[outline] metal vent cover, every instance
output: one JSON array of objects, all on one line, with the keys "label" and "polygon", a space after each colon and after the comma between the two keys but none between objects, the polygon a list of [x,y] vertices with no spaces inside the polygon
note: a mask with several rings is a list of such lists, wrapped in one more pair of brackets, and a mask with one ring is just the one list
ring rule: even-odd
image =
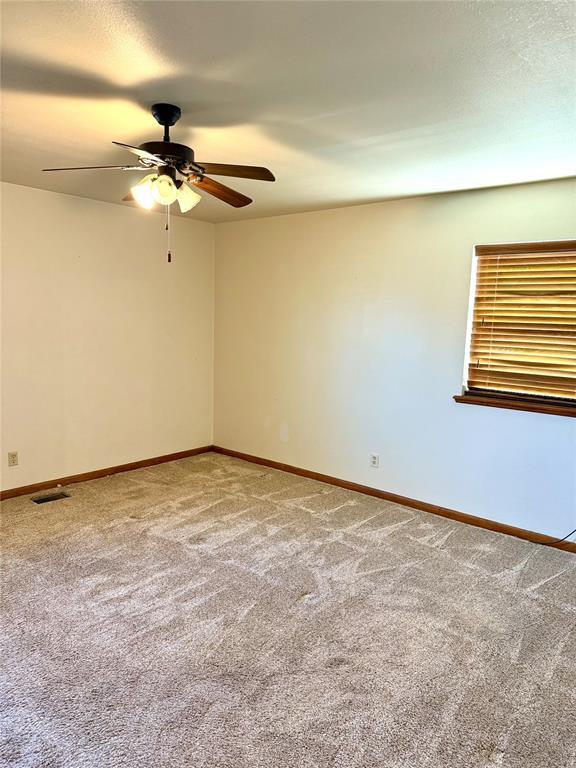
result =
[{"label": "metal vent cover", "polygon": [[64,492],[54,492],[56,493],[47,494],[42,496],[38,496],[31,499],[35,504],[42,504],[62,499],[69,498],[70,495]]}]

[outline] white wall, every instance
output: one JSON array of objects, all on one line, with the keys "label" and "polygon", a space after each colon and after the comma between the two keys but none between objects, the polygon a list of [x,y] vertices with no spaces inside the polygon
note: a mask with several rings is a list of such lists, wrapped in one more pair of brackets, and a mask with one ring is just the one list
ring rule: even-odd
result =
[{"label": "white wall", "polygon": [[[337,210],[217,225],[215,442],[226,447],[311,469],[514,525],[560,536],[576,526],[576,419],[455,404],[452,400],[461,383],[472,247],[474,243],[575,237],[576,184],[563,181],[399,201]],[[164,223],[158,214],[7,184],[2,184],[2,488],[9,488],[213,443],[214,226],[178,217],[174,221],[174,262],[166,264]],[[6,452],[17,449],[21,464],[8,470]],[[369,452],[380,452],[381,469],[368,468]]]},{"label": "white wall", "polygon": [[[213,420],[213,316],[214,278],[213,225],[180,218],[173,219],[173,263],[167,264],[163,218],[154,213],[2,183],[2,488],[9,488],[211,444]],[[6,452],[19,451],[19,467],[8,468]]]},{"label": "white wall", "polygon": [[[475,243],[568,238],[576,236],[576,186],[571,180],[406,200],[321,212],[217,225],[215,444],[324,473],[528,529],[561,536],[576,526],[576,419],[457,404],[451,399],[461,388],[472,250]],[[368,468],[369,452],[380,452],[381,469]]]}]

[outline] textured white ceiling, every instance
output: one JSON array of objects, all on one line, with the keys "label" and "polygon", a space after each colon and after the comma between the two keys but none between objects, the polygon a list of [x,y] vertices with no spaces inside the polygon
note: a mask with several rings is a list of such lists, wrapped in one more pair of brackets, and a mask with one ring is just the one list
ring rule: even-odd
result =
[{"label": "textured white ceiling", "polygon": [[11,182],[109,201],[120,201],[134,175],[115,171],[41,174],[41,167],[131,162],[131,156],[111,144],[112,139],[132,144],[161,138],[160,128],[147,111],[154,101],[168,101],[182,106],[183,118],[173,130],[173,140],[193,146],[200,161],[266,165],[277,175],[277,183],[220,179],[254,198],[253,205],[239,211],[207,197],[190,215],[203,220],[222,221],[346,205],[402,196],[547,179],[576,174],[576,4],[572,2],[164,2],[18,2],[2,2],[3,84],[2,178]]}]

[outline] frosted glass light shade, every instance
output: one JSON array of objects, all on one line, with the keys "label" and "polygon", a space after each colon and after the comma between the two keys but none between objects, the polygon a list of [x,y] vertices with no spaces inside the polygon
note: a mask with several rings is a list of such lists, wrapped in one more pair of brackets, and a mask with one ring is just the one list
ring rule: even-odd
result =
[{"label": "frosted glass light shade", "polygon": [[131,188],[131,193],[138,204],[145,209],[150,209],[154,206],[155,202],[152,191],[154,182],[157,178],[156,174],[149,174],[143,178],[140,182]]},{"label": "frosted glass light shade", "polygon": [[156,180],[152,182],[152,194],[154,201],[162,205],[171,205],[177,198],[177,193],[178,191],[174,182],[170,176],[166,175],[159,175]]},{"label": "frosted glass light shade", "polygon": [[181,212],[184,213],[190,210],[200,202],[201,196],[192,190],[190,186],[183,182],[177,193],[177,198]]}]

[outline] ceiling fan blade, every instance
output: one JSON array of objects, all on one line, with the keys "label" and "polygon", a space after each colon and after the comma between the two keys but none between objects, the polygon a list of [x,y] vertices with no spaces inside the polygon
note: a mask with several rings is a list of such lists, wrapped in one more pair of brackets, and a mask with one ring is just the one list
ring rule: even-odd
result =
[{"label": "ceiling fan blade", "polygon": [[268,168],[251,166],[211,163],[206,163],[198,161],[198,165],[202,167],[207,174],[251,179],[267,181],[275,181],[275,177]]},{"label": "ceiling fan blade", "polygon": [[140,165],[136,166],[116,165],[108,165],[106,166],[96,166],[76,167],[54,168],[46,168],[41,170],[46,171],[58,171],[81,170],[94,170],[113,169],[118,170],[129,171],[136,170],[141,171],[150,170]]},{"label": "ceiling fan blade", "polygon": [[243,207],[251,203],[252,199],[214,180],[207,177],[195,178],[189,175],[188,182],[206,192],[231,205],[236,208]]},{"label": "ceiling fan blade", "polygon": [[163,166],[168,164],[158,156],[134,146],[128,145],[117,141],[113,141],[114,144],[128,150],[142,159],[147,161],[157,166]]}]

